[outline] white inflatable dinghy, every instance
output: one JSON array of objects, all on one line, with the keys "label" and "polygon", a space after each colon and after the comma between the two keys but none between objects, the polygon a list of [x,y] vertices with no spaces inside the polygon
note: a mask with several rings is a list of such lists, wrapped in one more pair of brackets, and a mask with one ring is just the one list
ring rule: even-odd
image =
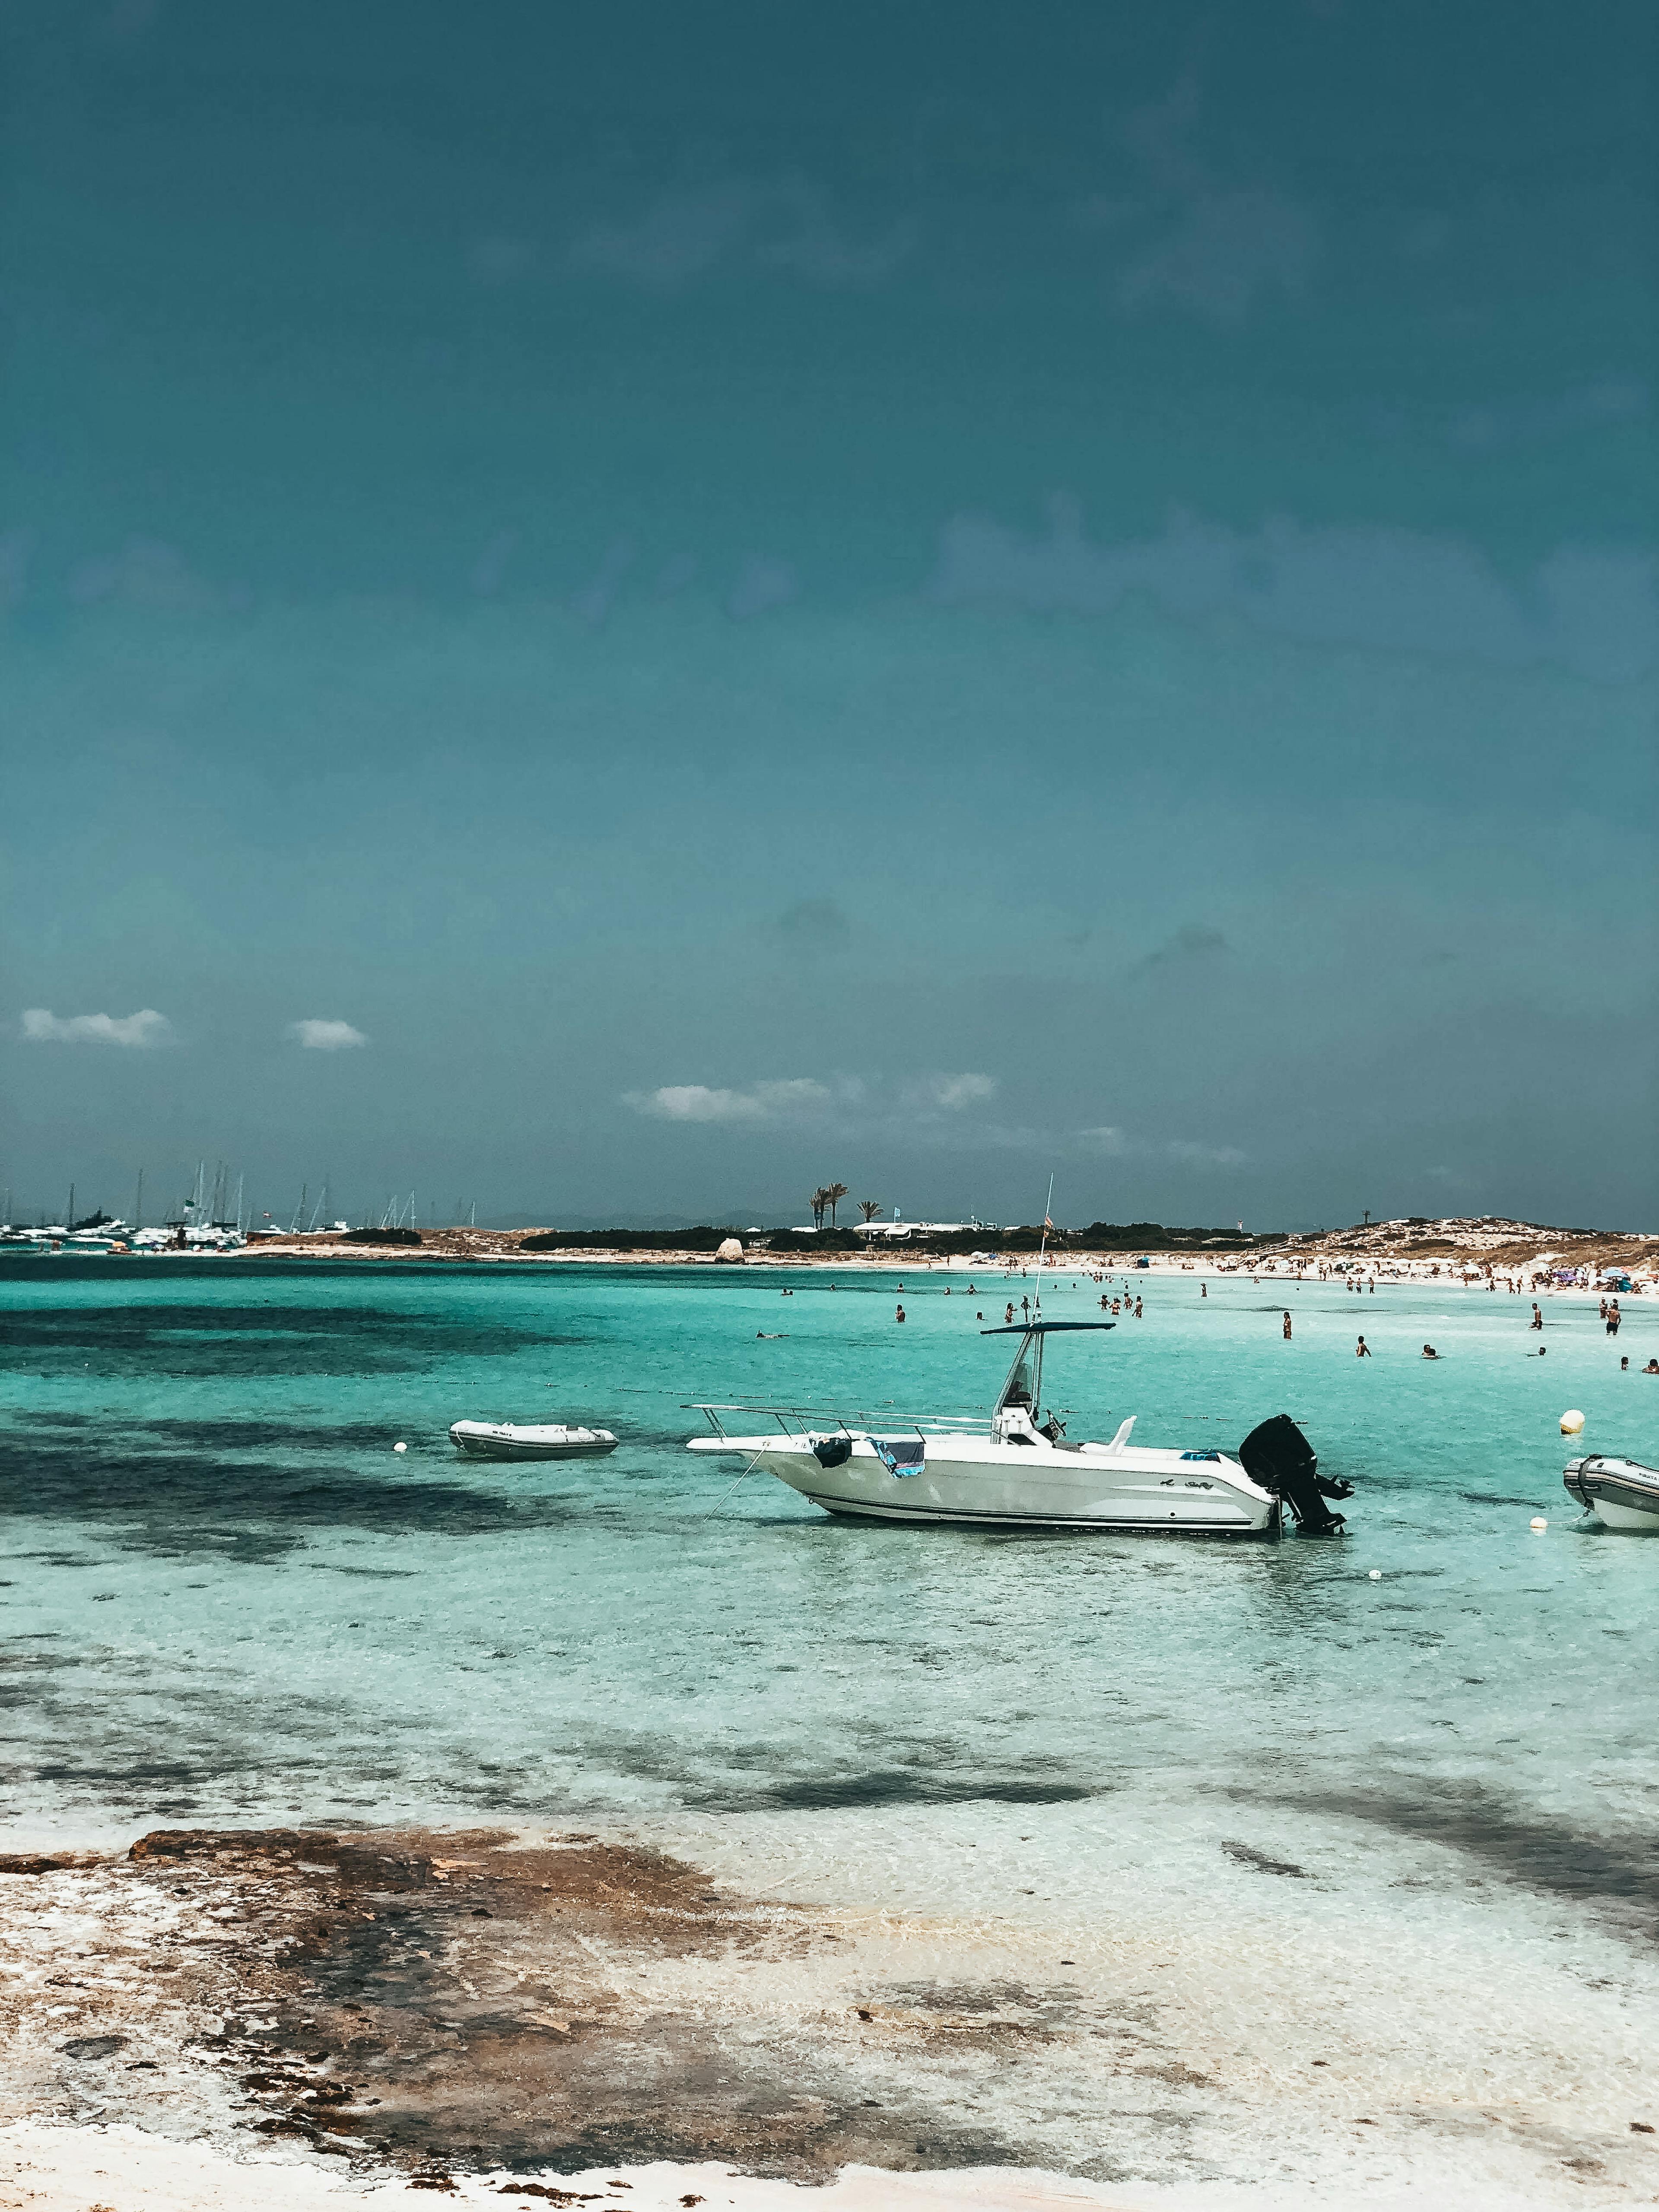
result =
[{"label": "white inflatable dinghy", "polygon": [[457,1449],[469,1455],[499,1459],[543,1459],[604,1455],[616,1449],[617,1438],[609,1431],[563,1425],[522,1425],[461,1420],[453,1424],[448,1433]]},{"label": "white inflatable dinghy", "polygon": [[1659,1470],[1626,1459],[1595,1455],[1572,1461],[1564,1471],[1564,1486],[1575,1498],[1610,1528],[1635,1533],[1659,1534]]}]

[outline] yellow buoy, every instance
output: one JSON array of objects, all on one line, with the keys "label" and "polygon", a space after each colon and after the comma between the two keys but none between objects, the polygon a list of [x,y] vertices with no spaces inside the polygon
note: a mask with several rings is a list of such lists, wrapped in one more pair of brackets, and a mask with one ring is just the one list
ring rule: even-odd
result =
[{"label": "yellow buoy", "polygon": [[1576,1435],[1582,1432],[1585,1425],[1585,1415],[1581,1410],[1569,1409],[1561,1415],[1559,1424],[1560,1432],[1565,1435]]}]

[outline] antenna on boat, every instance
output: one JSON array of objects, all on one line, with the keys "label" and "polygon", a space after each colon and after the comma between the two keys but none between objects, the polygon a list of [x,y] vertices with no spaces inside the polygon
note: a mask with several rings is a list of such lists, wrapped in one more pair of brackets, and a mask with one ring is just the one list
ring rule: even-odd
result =
[{"label": "antenna on boat", "polygon": [[1054,1177],[1051,1171],[1044,1217],[1035,1300],[1034,1319],[1041,1319],[1041,1279],[1046,1255],[1047,1236],[1052,1231],[1052,1202]]}]

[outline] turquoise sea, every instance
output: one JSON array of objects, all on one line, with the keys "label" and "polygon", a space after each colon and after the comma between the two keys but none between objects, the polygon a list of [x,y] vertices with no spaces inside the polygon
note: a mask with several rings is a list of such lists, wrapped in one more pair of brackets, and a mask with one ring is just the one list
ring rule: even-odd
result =
[{"label": "turquoise sea", "polygon": [[[1528,2051],[1574,2042],[1636,2066],[1659,1919],[1655,1682],[1659,1546],[1584,1525],[1561,1486],[1563,1408],[1585,1411],[1584,1447],[1659,1458],[1659,1310],[1634,1300],[1616,1343],[1585,1298],[1550,1299],[1541,1359],[1525,1298],[1418,1285],[1357,1297],[1333,1285],[1141,1276],[1145,1318],[1053,1349],[1046,1392],[1078,1435],[1104,1435],[1132,1412],[1146,1440],[1233,1445],[1265,1414],[1287,1410],[1355,1492],[1346,1540],[1243,1543],[870,1527],[828,1520],[774,1481],[683,1449],[702,1424],[687,1401],[763,1395],[912,1409],[989,1405],[1008,1352],[979,1334],[1030,1281],[940,1271],[904,1274],[902,1328],[893,1275],[657,1267],[247,1261],[11,1262],[4,1271],[5,1814],[14,1838],[120,1838],[157,1823],[486,1819],[629,1829],[811,1896],[945,1916],[1132,1911],[1147,1938],[1209,1944],[1206,2000],[1293,2032],[1287,1925],[1335,1960],[1388,1960],[1391,2034],[1432,2039],[1435,2004],[1508,2008]],[[445,1433],[457,1417],[585,1419],[624,1439],[610,1460],[508,1466],[460,1460]],[[1097,1291],[1061,1273],[1045,1297],[1054,1317],[1093,1317]]]},{"label": "turquoise sea", "polygon": [[[1055,1348],[1048,1386],[1079,1436],[1138,1413],[1143,1439],[1232,1444],[1265,1413],[1289,1410],[1356,1491],[1346,1541],[1254,1546],[894,1529],[829,1521],[775,1483],[682,1449],[703,1424],[685,1401],[753,1395],[920,1408],[989,1403],[1007,1352],[977,1333],[1029,1279],[912,1273],[896,1327],[894,1278],[678,1268],[113,1261],[13,1263],[7,1271],[3,1421],[11,1720],[7,1812],[27,1824],[460,1808],[530,1814],[1055,1797],[1115,1790],[1133,1775],[1334,1805],[1363,1792],[1372,1817],[1417,1829],[1492,1819],[1494,1836],[1559,1827],[1564,1856],[1651,1816],[1657,1545],[1582,1532],[1560,1484],[1562,1408],[1586,1411],[1585,1447],[1659,1456],[1659,1380],[1635,1372],[1659,1344],[1659,1313],[1634,1305],[1615,1347],[1589,1300],[1552,1300],[1540,1361],[1524,1298],[1398,1288],[1362,1298],[1331,1287],[1142,1277],[1145,1318]],[[445,1431],[460,1416],[602,1422],[624,1439],[610,1460],[505,1467],[460,1460]],[[1056,1317],[1097,1313],[1088,1285],[1048,1291]]]}]

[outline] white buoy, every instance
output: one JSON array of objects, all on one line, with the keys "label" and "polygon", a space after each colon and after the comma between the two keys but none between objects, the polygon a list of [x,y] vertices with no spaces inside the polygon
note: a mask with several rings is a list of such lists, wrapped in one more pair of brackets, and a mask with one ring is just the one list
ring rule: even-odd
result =
[{"label": "white buoy", "polygon": [[1529,1525],[1533,1531],[1541,1532],[1547,1529],[1548,1525],[1547,1518],[1541,1516],[1535,1516],[1531,1520]]},{"label": "white buoy", "polygon": [[1382,1579],[1381,1570],[1370,1570],[1368,1576],[1368,1579],[1377,1580]]},{"label": "white buoy", "polygon": [[395,1443],[392,1449],[397,1453],[405,1453],[408,1448],[405,1442],[401,1441]]},{"label": "white buoy", "polygon": [[1576,1435],[1582,1432],[1585,1425],[1585,1415],[1581,1410],[1569,1409],[1561,1415],[1559,1424],[1560,1432],[1565,1435]]}]

